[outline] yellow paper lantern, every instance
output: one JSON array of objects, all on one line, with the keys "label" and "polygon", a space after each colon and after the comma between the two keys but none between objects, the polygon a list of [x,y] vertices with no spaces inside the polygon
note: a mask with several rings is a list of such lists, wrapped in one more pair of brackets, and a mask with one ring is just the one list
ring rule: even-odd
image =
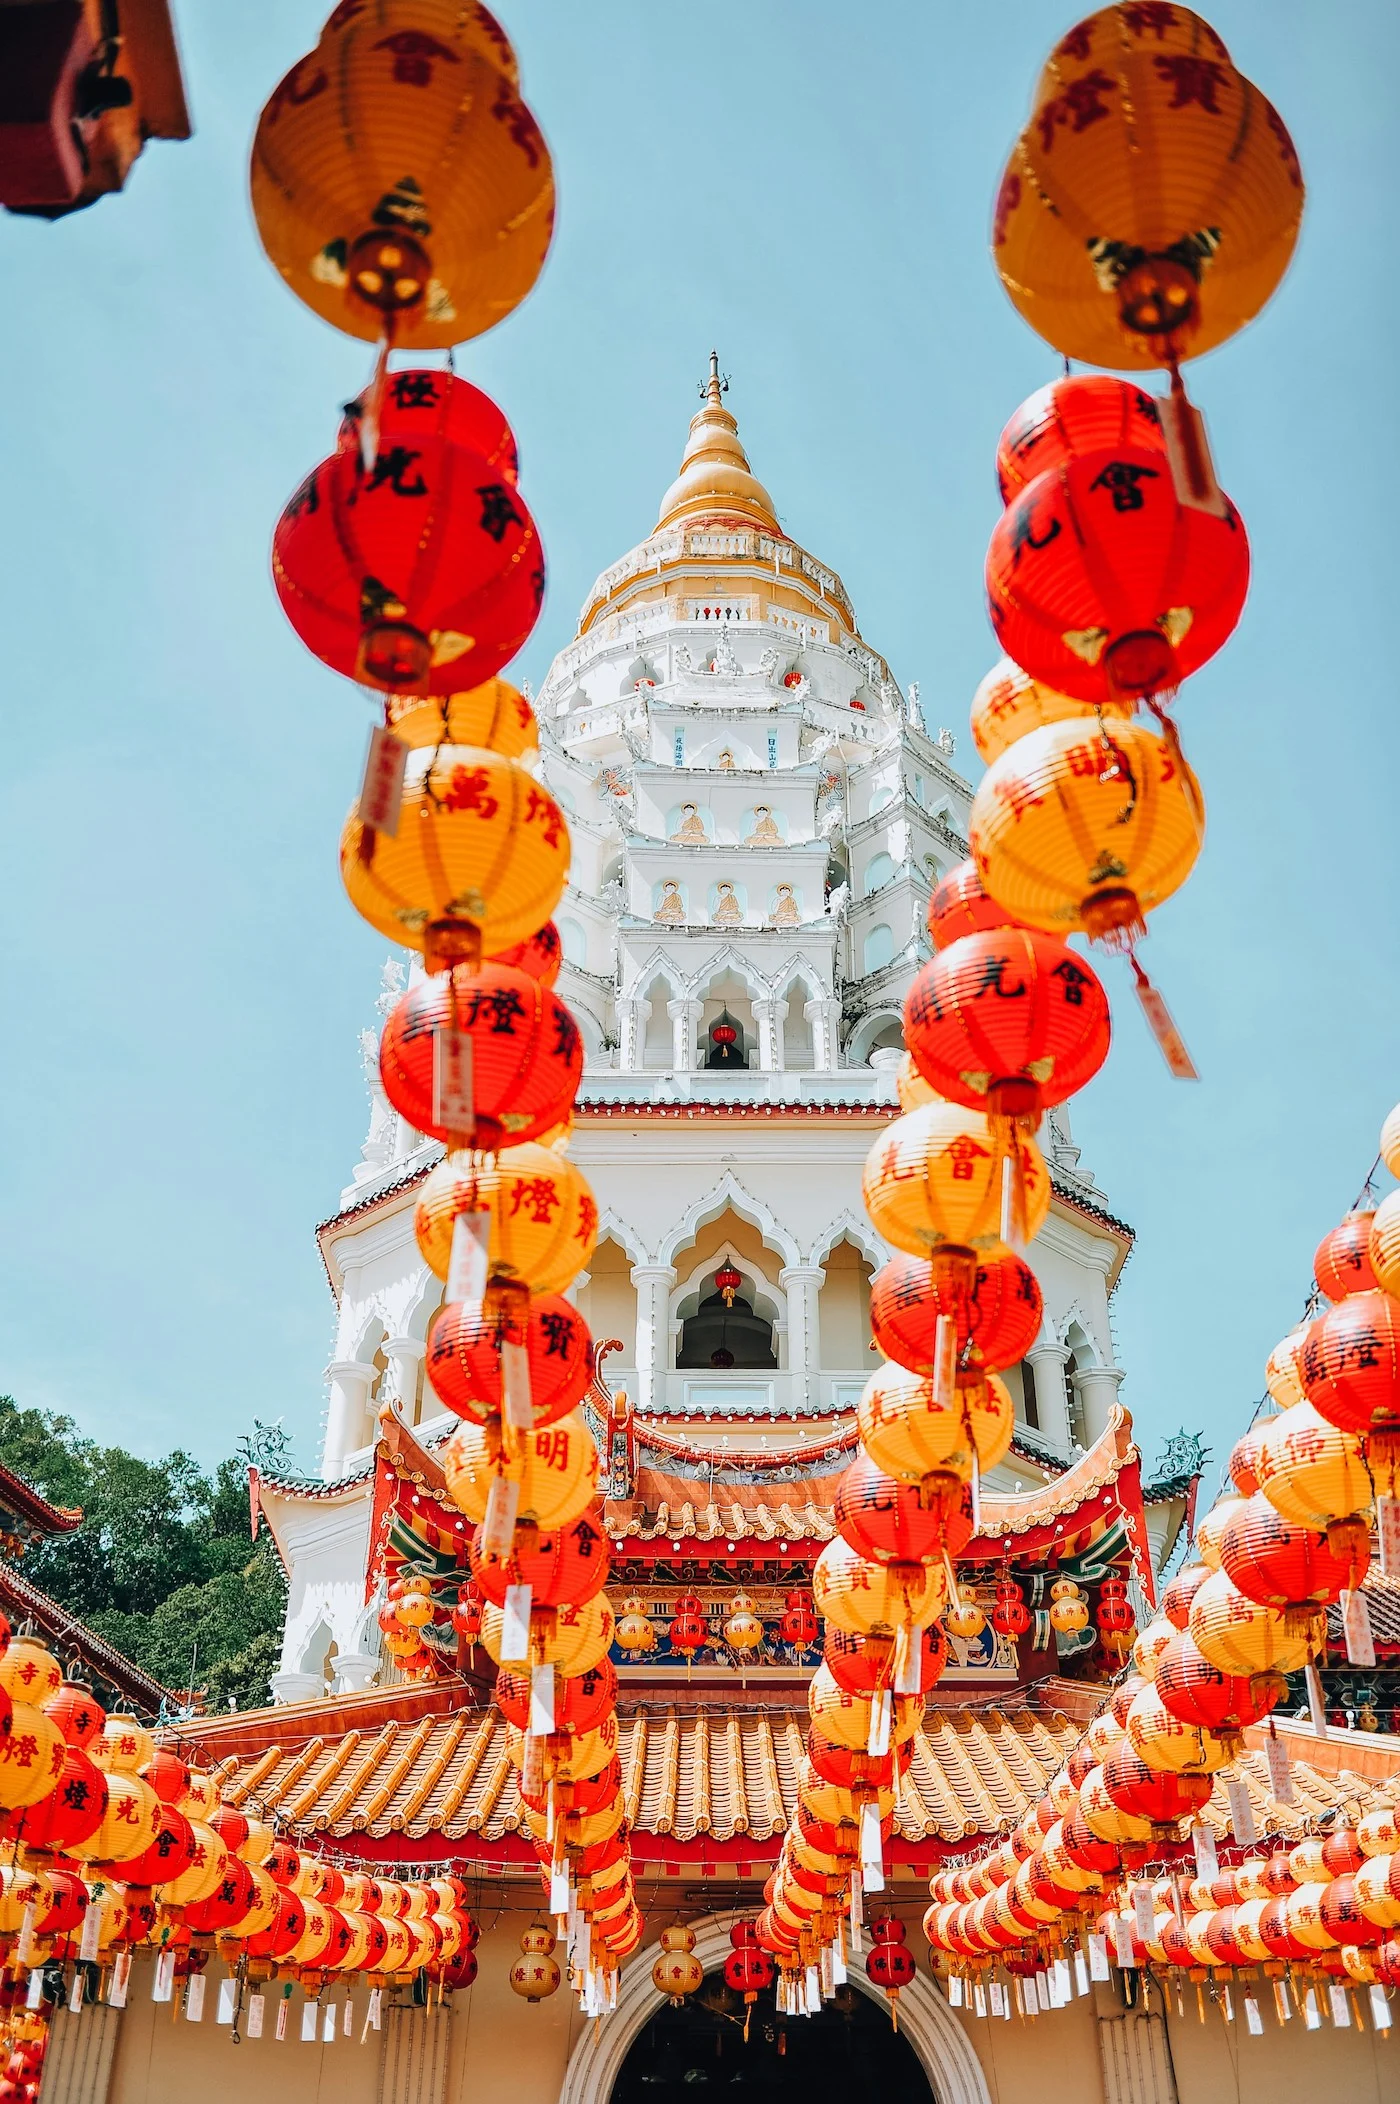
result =
[{"label": "yellow paper lantern", "polygon": [[1230,1762],[1236,1749],[1230,1740],[1203,1727],[1187,1724],[1172,1715],[1152,1686],[1142,1689],[1127,1709],[1126,1736],[1137,1757],[1153,1771],[1189,1774],[1213,1774]]},{"label": "yellow paper lantern", "polygon": [[161,1804],[153,1789],[141,1777],[117,1768],[107,1774],[108,1798],[103,1820],[94,1834],[67,1852],[88,1862],[120,1864],[135,1859],[154,1844],[161,1830]]},{"label": "yellow paper lantern", "polygon": [[538,751],[538,726],[532,707],[517,687],[499,676],[463,692],[447,696],[420,696],[391,691],[384,695],[387,724],[400,741],[413,749],[445,745],[483,748],[514,760]]},{"label": "yellow paper lantern", "polygon": [[1370,1510],[1372,1489],[1359,1438],[1330,1424],[1305,1400],[1262,1424],[1256,1462],[1260,1490],[1284,1517],[1314,1530],[1325,1530],[1333,1519],[1350,1517]]},{"label": "yellow paper lantern", "polygon": [[896,1072],[896,1084],[897,1098],[902,1111],[909,1112],[943,1100],[920,1073],[911,1056],[907,1051],[902,1057]]},{"label": "yellow paper lantern", "polygon": [[871,1461],[901,1482],[933,1486],[938,1478],[952,1476],[965,1483],[971,1477],[974,1452],[982,1473],[994,1466],[1008,1450],[1014,1430],[1014,1404],[1005,1383],[997,1375],[979,1376],[957,1383],[950,1406],[937,1401],[934,1381],[889,1362],[869,1378],[857,1409],[859,1437]]},{"label": "yellow paper lantern", "polygon": [[890,1637],[899,1629],[922,1628],[933,1619],[944,1597],[945,1581],[941,1566],[916,1563],[877,1563],[863,1557],[839,1535],[827,1543],[813,1566],[811,1583],[816,1611],[839,1629],[855,1635]]},{"label": "yellow paper lantern", "polygon": [[27,1702],[17,1701],[0,1740],[0,1809],[20,1809],[35,1804],[50,1794],[62,1770],[68,1747],[58,1726],[45,1711]]},{"label": "yellow paper lantern", "polygon": [[995,1137],[987,1114],[937,1100],[894,1121],[879,1136],[869,1152],[863,1172],[863,1198],[876,1230],[899,1250],[923,1257],[946,1246],[961,1250],[986,1250],[1000,1245],[1003,1228],[1003,1162],[1011,1159],[1020,1196],[1023,1235],[1031,1240],[1045,1222],[1050,1202],[1050,1180],[1037,1142],[1022,1132]]},{"label": "yellow paper lantern", "polygon": [[518,761],[480,747],[442,745],[409,752],[395,834],[364,826],[355,808],[347,819],[341,838],[341,871],[347,894],[360,915],[384,936],[423,953],[430,968],[500,951],[531,936],[548,921],[562,894],[570,859],[570,836],[562,810],[548,790]]},{"label": "yellow paper lantern", "polygon": [[162,1902],[172,1905],[195,1905],[211,1897],[223,1880],[230,1859],[228,1850],[212,1829],[199,1820],[191,1822],[196,1848],[194,1861],[180,1876],[159,1887]]},{"label": "yellow paper lantern", "polygon": [[[617,1718],[614,1713],[592,1732],[574,1734],[562,1743],[562,1750],[551,1750],[545,1755],[546,1776],[562,1782],[583,1782],[602,1771],[616,1755],[618,1742]],[[525,1734],[513,1726],[507,1730],[507,1754],[514,1767],[524,1771],[526,1753]]]},{"label": "yellow paper lantern", "polygon": [[1368,1252],[1372,1269],[1380,1286],[1393,1295],[1400,1295],[1400,1190],[1390,1194],[1375,1211],[1370,1231]]},{"label": "yellow paper lantern", "polygon": [[186,1788],[180,1799],[179,1808],[187,1818],[209,1820],[219,1807],[219,1795],[214,1777],[206,1771],[191,1768],[188,1772]]},{"label": "yellow paper lantern", "polygon": [[1110,942],[1132,941],[1145,931],[1145,916],[1183,885],[1197,859],[1206,832],[1204,803],[1198,782],[1179,750],[1165,736],[1135,721],[1105,718],[1102,722],[1060,721],[1030,733],[997,759],[977,789],[969,819],[969,840],[983,886],[1016,920],[1059,935],[1080,932]]},{"label": "yellow paper lantern", "polygon": [[764,1635],[762,1619],[755,1613],[753,1601],[742,1591],[734,1596],[730,1612],[723,1625],[723,1634],[731,1649],[742,1656],[761,1648]]},{"label": "yellow paper lantern", "polygon": [[549,248],[555,190],[548,147],[520,93],[511,49],[486,9],[449,0],[341,0],[317,47],[280,82],[258,120],[251,165],[252,206],[265,251],[290,288],[312,311],[352,336],[374,340],[390,320],[400,345],[441,348],[477,336],[511,313],[531,290]]},{"label": "yellow paper lantern", "polygon": [[1021,737],[1049,722],[1094,719],[1097,714],[1096,706],[1063,695],[1037,681],[1008,657],[1002,657],[985,676],[976,690],[971,707],[971,731],[979,756],[988,766]]},{"label": "yellow paper lantern", "polygon": [[454,1224],[459,1213],[489,1214],[487,1268],[491,1278],[542,1293],[564,1291],[590,1260],[596,1239],[598,1212],[592,1190],[576,1166],[553,1148],[529,1141],[493,1159],[461,1154],[447,1155],[428,1176],[415,1211],[415,1231],[422,1257],[440,1279],[448,1276]]},{"label": "yellow paper lantern", "polygon": [[951,1635],[970,1642],[980,1636],[985,1628],[987,1619],[970,1587],[964,1585],[959,1587],[957,1597],[948,1607],[943,1617],[944,1628]]},{"label": "yellow paper lantern", "polygon": [[1066,357],[1109,368],[1144,369],[1163,365],[1169,344],[1179,357],[1199,355],[1230,338],[1262,309],[1284,275],[1297,238],[1305,192],[1297,153],[1277,111],[1236,67],[1214,28],[1186,7],[1103,7],[1066,33],[1043,69],[1028,122],[1003,173],[994,215],[993,255],[1006,291],[1029,325]]},{"label": "yellow paper lantern", "polygon": [[624,1652],[630,1654],[642,1654],[654,1649],[657,1641],[656,1630],[639,1597],[634,1595],[623,1601],[623,1611],[616,1621],[615,1641]]},{"label": "yellow paper lantern", "polygon": [[1265,1375],[1267,1390],[1281,1412],[1286,1411],[1305,1399],[1299,1366],[1299,1359],[1311,1325],[1310,1321],[1304,1321],[1296,1326],[1272,1351],[1266,1363]]},{"label": "yellow paper lantern", "polygon": [[1102,1767],[1094,1767],[1085,1777],[1080,1786],[1080,1809],[1084,1822],[1098,1839],[1121,1844],[1148,1841],[1154,1837],[1151,1820],[1120,1810],[1109,1797]]},{"label": "yellow paper lantern", "polygon": [[228,1934],[241,1940],[260,1933],[271,1925],[277,1915],[279,1903],[279,1888],[268,1872],[258,1864],[253,1863],[244,1857],[245,1864],[253,1881],[253,1896],[247,1911],[239,1921],[231,1925]]},{"label": "yellow paper lantern", "polygon": [[62,1686],[63,1675],[59,1662],[37,1638],[17,1636],[11,1639],[0,1655],[0,1686],[13,1700],[39,1707]]},{"label": "yellow paper lantern", "polygon": [[[824,1663],[818,1667],[809,1685],[808,1696],[809,1713],[818,1731],[833,1742],[863,1753],[867,1750],[872,1714],[871,1699],[840,1688]],[[923,1716],[924,1697],[899,1695],[892,1698],[891,1744],[900,1744],[913,1737]]]},{"label": "yellow paper lantern", "polygon": [[652,1967],[653,1984],[659,1992],[669,1997],[673,2006],[680,2007],[686,1997],[696,1992],[703,1982],[705,1968],[694,1955],[695,1936],[691,1930],[680,1926],[663,1930],[660,1942],[660,1952]]},{"label": "yellow paper lantern", "polygon": [[1392,1175],[1400,1179],[1400,1104],[1397,1104],[1386,1116],[1381,1129],[1379,1144],[1379,1151],[1383,1162]]},{"label": "yellow paper lantern", "polygon": [[1198,1560],[1214,1571],[1221,1568],[1221,1541],[1225,1530],[1238,1515],[1246,1502],[1242,1497],[1230,1496],[1219,1499],[1197,1525],[1195,1544]]},{"label": "yellow paper lantern", "polygon": [[1158,1663],[1163,1651],[1179,1633],[1176,1628],[1165,1616],[1159,1615],[1140,1632],[1133,1646],[1133,1659],[1137,1670],[1147,1682],[1155,1681]]},{"label": "yellow paper lantern", "polygon": [[599,1467],[597,1444],[578,1410],[535,1432],[518,1434],[519,1450],[511,1456],[505,1452],[497,1429],[464,1422],[446,1443],[440,1456],[449,1495],[456,1507],[474,1521],[484,1520],[492,1485],[501,1475],[519,1484],[516,1524],[530,1523],[547,1532],[580,1517],[596,1497]]},{"label": "yellow paper lantern", "polygon": [[150,1734],[133,1717],[109,1714],[101,1735],[87,1750],[97,1766],[109,1772],[138,1773],[148,1765],[155,1751],[154,1742]]},{"label": "yellow paper lantern", "polygon": [[1215,1571],[1196,1592],[1190,1608],[1189,1635],[1207,1661],[1221,1671],[1242,1677],[1268,1671],[1287,1673],[1299,1669],[1320,1646],[1325,1628],[1325,1615],[1311,1617],[1305,1631],[1290,1635],[1283,1615],[1242,1595],[1223,1571]]},{"label": "yellow paper lantern", "polygon": [[1322,1903],[1329,1889],[1330,1880],[1323,1878],[1299,1886],[1297,1890],[1287,1895],[1283,1902],[1288,1933],[1308,1948],[1320,1951],[1336,1948],[1337,1940],[1324,1925],[1322,1917]]},{"label": "yellow paper lantern", "polygon": [[529,2001],[538,2001],[553,1994],[560,1984],[560,1968],[552,1955],[556,1940],[547,1928],[533,1927],[523,1934],[521,1940],[522,1956],[511,1969],[509,1980],[513,1992]]},{"label": "yellow paper lantern", "polygon": [[[582,1606],[567,1604],[551,1610],[538,1611],[531,1619],[529,1664],[553,1663],[560,1674],[571,1678],[590,1671],[606,1657],[613,1639],[614,1620],[611,1606],[603,1594]],[[502,1658],[504,1616],[502,1610],[488,1602],[483,1609],[481,1643],[497,1665],[523,1666],[527,1660]]]},{"label": "yellow paper lantern", "polygon": [[1396,1883],[1400,1886],[1400,1858],[1393,1854],[1371,1855],[1354,1876],[1358,1908],[1367,1920],[1385,1927],[1400,1926],[1400,1899],[1392,1889],[1392,1873],[1396,1873]]}]

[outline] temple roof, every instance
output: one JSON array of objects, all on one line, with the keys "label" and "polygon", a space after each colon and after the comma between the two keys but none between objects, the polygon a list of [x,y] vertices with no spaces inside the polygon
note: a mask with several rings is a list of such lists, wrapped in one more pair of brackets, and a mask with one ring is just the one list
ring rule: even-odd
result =
[{"label": "temple roof", "polygon": [[756,523],[774,534],[781,534],[770,495],[753,474],[738,434],[737,419],[724,407],[723,396],[727,383],[720,378],[718,354],[712,350],[702,408],[692,420],[680,470],[663,497],[655,531],[694,518],[718,516]]},{"label": "temple roof", "polygon": [[[81,1510],[57,1507],[44,1498],[36,1489],[6,1467],[0,1464],[0,1542],[9,1538],[19,1550],[31,1539],[75,1531],[84,1517]],[[9,1520],[19,1521],[19,1529],[5,1524]]]},{"label": "temple roof", "polygon": [[0,1608],[17,1627],[30,1622],[65,1667],[75,1658],[100,1690],[112,1689],[143,1718],[154,1719],[164,1710],[182,1707],[184,1698],[165,1687],[16,1570],[13,1565],[0,1560]]}]

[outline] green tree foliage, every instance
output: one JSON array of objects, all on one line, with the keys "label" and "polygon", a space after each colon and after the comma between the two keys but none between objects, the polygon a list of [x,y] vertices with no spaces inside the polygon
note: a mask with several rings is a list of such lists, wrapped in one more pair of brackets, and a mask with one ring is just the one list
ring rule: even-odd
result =
[{"label": "green tree foliage", "polygon": [[209,1476],[180,1449],[153,1463],[84,1437],[71,1417],[24,1408],[0,1396],[0,1462],[39,1490],[53,1504],[83,1510],[83,1524],[72,1533],[49,1538],[25,1554],[24,1574],[170,1689],[203,1688],[210,1710],[266,1703],[268,1674],[275,1668],[286,1594],[281,1565],[265,1533],[255,1547],[250,1538],[246,1468],[250,1457],[287,1464],[286,1443],[277,1427],[260,1426]]}]

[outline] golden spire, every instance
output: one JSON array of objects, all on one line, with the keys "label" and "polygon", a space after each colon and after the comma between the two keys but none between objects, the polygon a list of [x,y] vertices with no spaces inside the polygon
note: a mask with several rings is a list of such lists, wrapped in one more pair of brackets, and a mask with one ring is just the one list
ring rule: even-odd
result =
[{"label": "golden spire", "polygon": [[678,521],[709,515],[730,515],[752,521],[773,532],[781,533],[768,492],[753,474],[738,435],[737,421],[722,403],[728,383],[720,377],[718,352],[711,350],[709,377],[703,388],[703,407],[692,420],[679,474],[663,497],[656,530]]}]

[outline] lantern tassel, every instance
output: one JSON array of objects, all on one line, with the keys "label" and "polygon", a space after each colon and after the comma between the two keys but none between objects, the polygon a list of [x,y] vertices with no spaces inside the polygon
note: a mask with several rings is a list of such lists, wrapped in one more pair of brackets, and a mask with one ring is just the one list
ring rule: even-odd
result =
[{"label": "lantern tassel", "polygon": [[377,459],[383,402],[387,381],[387,370],[393,323],[386,317],[369,386],[366,390],[361,411],[360,446],[362,467],[365,473],[372,473]]},{"label": "lantern tassel", "polygon": [[1129,961],[1134,975],[1135,991],[1146,1020],[1173,1077],[1180,1080],[1200,1080],[1188,1050],[1160,992],[1154,987],[1141,965],[1134,951],[1129,950]]}]

